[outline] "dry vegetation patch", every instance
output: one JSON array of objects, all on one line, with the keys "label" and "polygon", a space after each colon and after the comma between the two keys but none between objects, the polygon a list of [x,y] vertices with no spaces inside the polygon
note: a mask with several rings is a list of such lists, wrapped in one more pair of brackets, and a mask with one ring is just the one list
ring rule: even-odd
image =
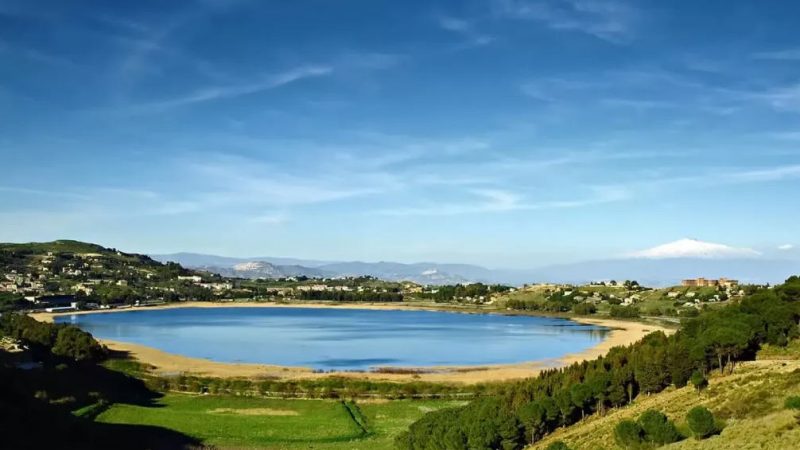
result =
[{"label": "dry vegetation patch", "polygon": [[299,412],[292,410],[284,410],[268,408],[246,408],[242,409],[230,408],[218,408],[206,411],[210,414],[229,414],[249,416],[298,416]]},{"label": "dry vegetation patch", "polygon": [[691,386],[679,389],[670,388],[658,394],[640,396],[629,406],[613,410],[603,416],[594,415],[572,426],[558,430],[529,448],[534,449],[543,449],[559,439],[575,449],[617,449],[612,431],[617,423],[624,419],[634,419],[650,408],[665,413],[681,430],[686,431],[685,418],[691,408],[701,405],[711,410],[724,427],[719,435],[700,441],[690,438],[660,448],[669,449],[776,449],[799,448],[800,438],[800,417],[783,407],[786,396],[800,394],[800,360],[758,361],[741,364],[732,374],[711,377],[709,389],[699,394]]}]

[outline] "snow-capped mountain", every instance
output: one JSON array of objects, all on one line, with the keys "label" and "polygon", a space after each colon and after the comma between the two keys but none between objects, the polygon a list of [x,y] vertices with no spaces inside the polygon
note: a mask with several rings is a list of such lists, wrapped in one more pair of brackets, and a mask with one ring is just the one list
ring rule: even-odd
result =
[{"label": "snow-capped mountain", "polygon": [[663,259],[670,258],[690,258],[713,259],[750,258],[761,256],[761,253],[749,248],[738,248],[716,243],[706,242],[694,239],[685,238],[668,243],[632,253],[629,256],[636,258]]}]

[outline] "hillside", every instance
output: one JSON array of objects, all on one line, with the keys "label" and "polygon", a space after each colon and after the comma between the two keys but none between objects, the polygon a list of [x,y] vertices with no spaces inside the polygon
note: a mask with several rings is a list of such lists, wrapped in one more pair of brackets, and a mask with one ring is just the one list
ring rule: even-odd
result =
[{"label": "hillside", "polygon": [[641,286],[636,282],[627,281],[618,283],[599,283],[583,285],[555,284],[544,284],[530,285],[498,295],[493,301],[499,306],[508,309],[560,313],[575,312],[582,315],[589,313],[610,314],[614,308],[618,313],[624,309],[634,316],[685,317],[695,315],[702,309],[722,307],[740,298],[757,287],[751,285],[741,286],[734,284],[727,286],[705,286],[701,287],[675,286],[660,288],[652,288]]},{"label": "hillside", "polygon": [[159,262],[146,255],[128,253],[94,244],[68,240],[50,242],[14,244],[0,243],[0,310],[61,308],[66,309],[91,309],[130,305],[190,300],[284,300],[289,299],[343,301],[397,301],[402,299],[402,290],[406,287],[417,291],[416,285],[387,282],[370,277],[342,277],[334,280],[321,278],[324,271],[296,266],[276,266],[263,262],[242,263],[221,271],[222,275],[204,270],[187,269],[175,262]]},{"label": "hillside", "polygon": [[193,298],[205,299],[210,298],[208,289],[191,283],[195,280],[212,282],[219,281],[174,264],[163,264],[145,255],[124,252],[94,244],[68,240],[60,240],[51,242],[14,244],[0,243],[0,296],[5,304],[22,301],[23,298],[35,304],[41,299],[59,297],[68,305],[74,301],[92,304],[157,300],[166,301]]},{"label": "hillside", "polygon": [[784,401],[787,396],[800,394],[800,347],[796,346],[791,354],[783,357],[796,358],[789,360],[759,360],[742,364],[730,375],[712,377],[708,388],[701,393],[689,386],[678,389],[670,388],[661,393],[638,397],[631,405],[613,410],[604,415],[595,415],[573,425],[556,431],[528,449],[545,449],[555,441],[562,441],[573,449],[617,449],[613,436],[614,428],[622,419],[634,420],[647,410],[654,409],[664,413],[675,422],[679,430],[686,432],[685,418],[691,408],[701,405],[711,410],[717,418],[724,422],[724,428],[720,434],[701,441],[690,438],[658,448],[667,450],[690,449],[783,449],[796,448],[800,440],[800,424],[796,413],[783,407]]}]

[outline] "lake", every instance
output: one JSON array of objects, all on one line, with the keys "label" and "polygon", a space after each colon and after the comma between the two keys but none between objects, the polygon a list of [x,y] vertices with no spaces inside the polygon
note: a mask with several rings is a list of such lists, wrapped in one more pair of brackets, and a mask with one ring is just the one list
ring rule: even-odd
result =
[{"label": "lake", "polygon": [[327,370],[365,370],[377,367],[471,366],[555,359],[567,354],[583,351],[599,343],[610,330],[600,326],[581,324],[566,319],[492,314],[470,314],[429,311],[314,308],[251,308],[222,307],[208,308],[148,309],[99,314],[57,316],[56,322],[74,324],[100,338],[145,345],[170,353],[222,362],[251,363],[309,367]]}]

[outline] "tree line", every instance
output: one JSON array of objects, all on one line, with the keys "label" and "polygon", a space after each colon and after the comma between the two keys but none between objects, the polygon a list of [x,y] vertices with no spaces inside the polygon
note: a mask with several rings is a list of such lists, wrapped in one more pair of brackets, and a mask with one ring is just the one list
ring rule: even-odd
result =
[{"label": "tree line", "polygon": [[629,346],[612,348],[609,353],[592,361],[586,361],[563,368],[544,371],[538,377],[506,385],[499,395],[480,398],[463,407],[432,412],[422,417],[396,439],[396,448],[409,450],[456,449],[485,450],[492,449],[516,450],[540,439],[559,427],[571,425],[589,414],[603,413],[609,408],[623,406],[641,394],[657,393],[669,386],[684,387],[693,376],[702,379],[710,371],[732,371],[737,362],[752,359],[762,344],[782,346],[798,336],[798,321],[800,317],[800,277],[795,276],[775,288],[755,291],[736,304],[700,313],[697,317],[686,320],[679,331],[668,337],[662,332],[651,333],[640,341]]},{"label": "tree line", "polygon": [[40,322],[30,317],[20,314],[7,313],[0,316],[0,335],[10,337],[20,341],[33,355],[35,359],[65,358],[79,362],[97,362],[106,357],[108,353],[107,349],[94,339],[92,335],[72,325]]},{"label": "tree line", "polygon": [[505,292],[511,289],[509,286],[499,285],[489,285],[481,283],[473,283],[469,284],[462,284],[438,286],[432,290],[427,290],[415,295],[420,298],[432,299],[436,302],[450,302],[454,300],[470,297],[472,299],[482,297],[487,298],[492,294]]},{"label": "tree line", "polygon": [[402,293],[396,292],[363,292],[335,290],[308,290],[297,293],[297,298],[301,300],[322,301],[355,302],[402,302],[404,297]]}]

